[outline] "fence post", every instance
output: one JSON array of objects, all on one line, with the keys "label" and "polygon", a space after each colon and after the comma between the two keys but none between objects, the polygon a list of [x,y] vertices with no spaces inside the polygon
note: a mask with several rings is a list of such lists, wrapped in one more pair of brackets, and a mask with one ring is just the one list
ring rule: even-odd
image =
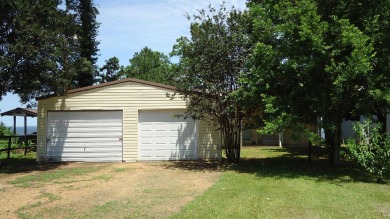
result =
[{"label": "fence post", "polygon": [[24,115],[24,134],[25,148],[24,155],[28,154],[27,153],[28,142],[27,133],[27,117],[28,116]]},{"label": "fence post", "polygon": [[27,135],[25,135],[25,148],[24,155],[28,154],[27,153],[28,148],[28,144]]},{"label": "fence post", "polygon": [[308,158],[309,164],[311,164],[312,158],[312,143],[309,139],[309,153]]},{"label": "fence post", "polygon": [[8,139],[8,146],[7,155],[7,159],[10,159],[11,145],[11,136],[9,136]]}]

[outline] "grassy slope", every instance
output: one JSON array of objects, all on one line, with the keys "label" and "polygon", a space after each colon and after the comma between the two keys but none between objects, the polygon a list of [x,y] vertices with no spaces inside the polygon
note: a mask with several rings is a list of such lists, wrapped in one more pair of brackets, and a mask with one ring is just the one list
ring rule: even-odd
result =
[{"label": "grassy slope", "polygon": [[[373,183],[373,179],[346,163],[339,168],[328,168],[326,160],[318,157],[313,161],[311,167],[307,162],[307,158],[302,155],[304,151],[298,149],[244,148],[243,153],[244,158],[240,164],[235,166],[227,166],[227,170],[218,183],[205,193],[183,208],[181,212],[173,216],[173,218],[373,218],[390,217],[390,184],[380,185]],[[317,153],[322,154],[318,149]]]}]

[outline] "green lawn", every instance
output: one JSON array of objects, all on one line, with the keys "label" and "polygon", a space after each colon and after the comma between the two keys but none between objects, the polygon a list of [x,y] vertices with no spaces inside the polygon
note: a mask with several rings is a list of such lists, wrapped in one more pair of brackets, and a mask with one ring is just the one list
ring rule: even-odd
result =
[{"label": "green lawn", "polygon": [[288,149],[251,147],[242,149],[242,162],[238,165],[224,165],[226,171],[218,182],[206,192],[184,207],[179,213],[175,214],[172,218],[386,218],[390,217],[390,191],[389,178],[387,177],[387,184],[375,184],[373,179],[349,163],[343,162],[340,168],[328,168],[327,160],[323,157],[324,151],[317,147],[315,151],[316,157],[309,166],[306,154],[306,148],[296,149]]},{"label": "green lawn", "polygon": [[[306,148],[283,149],[276,147],[247,147],[242,150],[242,162],[237,165],[228,165],[224,160],[220,163],[196,162],[173,162],[168,164],[180,169],[199,171],[222,171],[222,175],[217,183],[185,206],[171,218],[390,218],[390,177],[386,176],[386,184],[376,184],[374,179],[350,163],[344,161],[339,168],[329,168],[324,149],[315,148],[312,164],[308,164]],[[18,187],[29,188],[40,188],[41,184],[62,178],[66,178],[98,170],[93,168],[75,168],[58,169],[56,168],[67,163],[35,163],[35,153],[12,155],[11,159],[5,159],[5,152],[0,157],[0,175],[24,172],[29,172],[33,170],[51,170],[23,176],[8,182]],[[124,169],[115,167],[114,172],[120,174]],[[98,180],[111,180],[106,177]],[[110,204],[120,203],[115,201]]]}]

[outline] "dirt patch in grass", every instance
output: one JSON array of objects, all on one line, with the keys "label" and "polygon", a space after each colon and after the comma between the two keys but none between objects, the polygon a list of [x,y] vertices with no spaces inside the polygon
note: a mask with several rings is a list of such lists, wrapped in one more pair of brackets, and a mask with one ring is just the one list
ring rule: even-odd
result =
[{"label": "dirt patch in grass", "polygon": [[[0,204],[2,211],[0,211],[0,218],[97,218],[137,218],[141,217],[158,218],[165,218],[180,210],[180,208],[210,187],[219,177],[222,173],[216,168],[196,169],[193,162],[189,165],[193,168],[181,168],[189,166],[184,162],[165,162],[156,163],[72,163],[53,169],[45,171],[35,171],[28,173],[16,173],[3,175],[0,180]],[[214,165],[203,163],[202,165]]]}]

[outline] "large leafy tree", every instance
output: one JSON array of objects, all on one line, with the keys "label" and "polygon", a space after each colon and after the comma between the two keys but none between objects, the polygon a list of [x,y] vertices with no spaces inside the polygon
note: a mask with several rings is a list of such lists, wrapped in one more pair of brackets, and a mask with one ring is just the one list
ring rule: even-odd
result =
[{"label": "large leafy tree", "polygon": [[201,10],[192,17],[187,16],[191,23],[190,28],[191,38],[183,37],[178,39],[172,54],[179,56],[180,60],[174,79],[174,85],[176,89],[175,95],[178,95],[187,101],[187,110],[183,116],[195,119],[210,121],[213,124],[221,131],[223,142],[228,162],[239,163],[240,155],[240,133],[243,125],[255,108],[247,107],[246,103],[252,103],[246,100],[247,96],[243,93],[239,91],[240,86],[239,81],[240,75],[245,73],[245,65],[250,48],[249,38],[247,34],[248,15],[244,12],[241,12],[235,9],[227,10],[223,4],[218,10],[209,5],[209,11]]},{"label": "large leafy tree", "polygon": [[94,81],[94,75],[97,71],[96,66],[98,47],[97,47],[99,43],[96,38],[98,33],[99,24],[96,20],[96,17],[99,13],[97,9],[92,0],[66,0],[66,7],[67,13],[72,14],[77,28],[75,34],[77,35],[80,52],[81,59],[77,61],[78,69],[79,69],[75,77],[73,82],[74,86],[78,87],[82,87],[92,85]]},{"label": "large leafy tree", "polygon": [[1,18],[0,30],[0,97],[8,92],[18,94],[21,98],[22,102],[26,102],[37,96],[51,93],[60,94],[65,94],[67,90],[73,86],[82,86],[76,78],[79,72],[93,72],[93,67],[87,57],[83,57],[82,48],[83,31],[81,31],[81,22],[76,22],[77,15],[71,12],[69,8],[62,9],[61,5],[61,1],[45,0],[34,0],[30,1],[18,0],[5,0],[0,2],[0,20]]},{"label": "large leafy tree", "polygon": [[169,85],[171,84],[173,67],[172,63],[170,61],[168,56],[158,51],[154,51],[147,47],[144,47],[140,52],[136,52],[133,57],[129,60],[130,64],[125,67],[125,71],[126,77],[136,78],[144,80],[152,81],[160,83]]},{"label": "large leafy tree", "polygon": [[106,62],[100,69],[99,67],[100,72],[98,80],[99,83],[103,83],[117,80],[122,78],[123,76],[124,78],[124,67],[119,64],[119,60],[117,57],[113,57],[105,61]]},{"label": "large leafy tree", "polygon": [[366,35],[370,37],[374,47],[375,57],[372,61],[373,70],[372,74],[375,74],[375,82],[371,84],[369,96],[367,96],[367,100],[361,103],[365,105],[364,109],[359,113],[369,115],[376,115],[379,123],[381,123],[381,128],[382,132],[386,132],[386,116],[389,112],[390,106],[390,26],[390,1],[374,0],[353,0],[333,1],[316,1],[318,4],[318,10],[324,20],[330,21],[334,16],[348,20]]},{"label": "large leafy tree", "polygon": [[1,79],[0,94],[3,95],[8,92],[12,92],[18,94],[23,102],[25,102],[38,95],[46,93],[62,93],[69,82],[74,69],[71,68],[71,64],[78,58],[76,47],[77,47],[73,40],[74,28],[72,19],[65,11],[58,9],[59,1],[45,0],[24,1],[20,0],[5,0],[0,2],[0,14],[1,18],[0,35],[0,77]]},{"label": "large leafy tree", "polygon": [[347,19],[334,16],[325,19],[320,15],[316,2],[309,0],[282,1],[268,0],[264,1],[251,1],[250,6],[250,11],[253,22],[253,41],[255,46],[251,61],[252,71],[248,76],[246,82],[251,90],[263,97],[266,108],[266,125],[272,129],[294,128],[300,124],[309,123],[316,124],[319,118],[326,133],[326,139],[330,149],[330,159],[332,165],[338,165],[339,159],[341,139],[341,125],[345,117],[359,113],[364,107],[360,103],[366,99],[370,91],[368,89],[376,79],[371,73],[372,68],[373,48],[369,37],[365,35]]}]

